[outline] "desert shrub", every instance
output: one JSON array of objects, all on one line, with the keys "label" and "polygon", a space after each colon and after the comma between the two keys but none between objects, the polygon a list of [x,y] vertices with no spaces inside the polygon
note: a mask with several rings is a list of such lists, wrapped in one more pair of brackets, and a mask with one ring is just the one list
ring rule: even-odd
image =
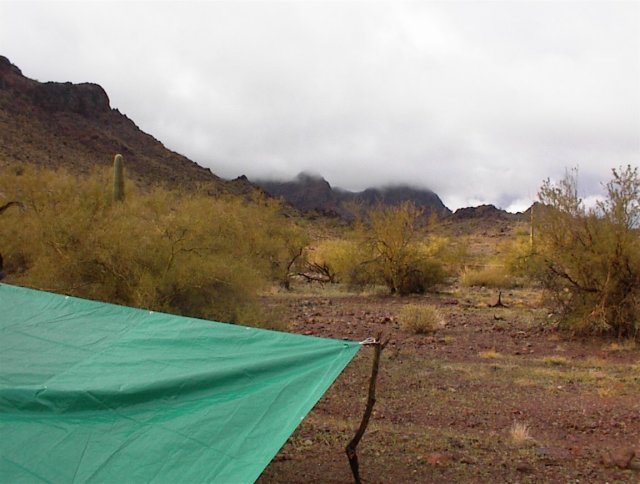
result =
[{"label": "desert shrub", "polygon": [[516,278],[535,279],[545,270],[539,258],[534,255],[530,234],[523,231],[519,231],[515,233],[513,238],[501,244],[501,261],[509,273]]},{"label": "desert shrub", "polygon": [[284,307],[266,307],[261,304],[251,304],[249,305],[242,305],[238,311],[238,317],[237,321],[244,325],[279,331],[287,331],[289,328],[289,321]]},{"label": "desert shrub", "polygon": [[422,254],[418,251],[415,258],[406,272],[400,280],[397,290],[399,294],[423,293],[440,283],[444,282],[447,274],[443,266],[437,259],[431,258]]},{"label": "desert shrub", "polygon": [[463,237],[459,237],[453,238],[441,235],[430,234],[420,242],[420,250],[423,255],[433,261],[438,261],[441,271],[447,275],[451,275],[459,273],[463,269],[467,254],[467,244]]},{"label": "desert shrub", "polygon": [[439,309],[433,305],[408,304],[401,309],[399,316],[402,328],[406,331],[416,334],[423,334],[435,332],[444,325],[444,319]]},{"label": "desert shrub", "polygon": [[495,348],[479,352],[478,354],[481,358],[486,359],[502,359],[503,357],[502,353],[497,352]]},{"label": "desert shrub", "polygon": [[342,239],[329,239],[318,242],[308,253],[307,260],[310,265],[309,269],[317,273],[326,275],[327,282],[346,283],[352,283],[358,268],[364,261],[356,243],[352,240]]},{"label": "desert shrub", "polygon": [[304,228],[298,225],[294,220],[283,217],[281,203],[272,199],[266,199],[258,196],[254,198],[251,204],[242,204],[242,217],[236,216],[236,221],[244,226],[251,253],[257,262],[261,262],[270,279],[288,290],[293,278],[305,269],[305,252],[310,240]]},{"label": "desert shrub", "polygon": [[520,422],[516,422],[514,421],[509,431],[509,435],[512,443],[517,446],[522,446],[535,442],[531,435],[529,426],[527,424]]},{"label": "desert shrub", "polygon": [[461,272],[459,281],[461,285],[469,287],[472,286],[496,288],[510,288],[515,286],[515,280],[510,274],[508,270],[502,265],[497,265],[488,265],[476,268],[467,267]]},{"label": "desert shrub", "polygon": [[0,246],[8,262],[7,271],[14,282],[32,287],[127,305],[224,321],[243,322],[255,319],[257,293],[271,281],[283,277],[283,267],[288,267],[297,230],[278,214],[278,205],[254,200],[250,203],[237,198],[214,198],[203,193],[185,193],[158,188],[142,191],[129,186],[126,201],[115,204],[111,201],[109,172],[98,172],[86,177],[75,176],[65,171],[36,170],[28,167],[19,173],[4,167],[0,182],[0,192],[21,200],[28,206],[26,211],[3,216]]},{"label": "desert shrub", "polygon": [[355,237],[360,253],[359,259],[363,261],[357,267],[357,271],[351,279],[360,284],[384,284],[390,292],[399,294],[422,293],[444,278],[444,271],[441,264],[425,250],[422,242],[426,236],[421,210],[411,203],[404,203],[397,206],[379,206],[368,213],[366,219],[359,224],[355,231]]},{"label": "desert shrub", "polygon": [[569,172],[557,185],[545,180],[538,197],[545,207],[539,211],[536,224],[535,255],[544,269],[537,276],[551,295],[560,312],[563,324],[577,332],[607,334],[622,338],[638,339],[640,334],[640,181],[637,166],[612,171],[614,176],[606,185],[606,196],[595,208],[587,209],[578,196],[576,172]]}]

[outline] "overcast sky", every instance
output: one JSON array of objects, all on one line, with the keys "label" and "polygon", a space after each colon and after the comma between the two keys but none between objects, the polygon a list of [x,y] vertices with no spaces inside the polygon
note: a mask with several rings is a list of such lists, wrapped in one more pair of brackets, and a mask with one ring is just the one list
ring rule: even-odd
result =
[{"label": "overcast sky", "polygon": [[597,195],[614,166],[640,164],[640,2],[520,1],[426,2],[263,1],[251,2],[0,2],[0,50],[29,77],[42,81],[96,82],[106,89],[112,105],[166,145],[224,177],[291,178],[304,169],[322,174],[333,185],[353,190],[399,182],[432,188],[451,209],[488,202],[511,210],[527,208],[545,177],[561,178],[566,168],[579,166],[580,186],[585,197]]}]

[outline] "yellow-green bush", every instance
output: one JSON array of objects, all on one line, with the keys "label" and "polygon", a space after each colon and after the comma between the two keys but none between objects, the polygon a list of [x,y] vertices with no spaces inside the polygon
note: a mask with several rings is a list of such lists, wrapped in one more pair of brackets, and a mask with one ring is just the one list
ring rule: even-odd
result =
[{"label": "yellow-green bush", "polygon": [[399,317],[402,328],[406,331],[416,334],[423,334],[432,333],[436,331],[444,325],[444,318],[441,312],[436,306],[428,304],[408,304],[400,310]]},{"label": "yellow-green bush", "polygon": [[464,266],[467,255],[467,244],[463,237],[453,238],[440,235],[428,234],[428,236],[420,242],[420,252],[427,258],[438,261],[444,271],[448,274],[454,274],[460,272]]},{"label": "yellow-green bush", "polygon": [[564,324],[574,331],[607,334],[620,338],[640,339],[640,179],[637,167],[628,167],[613,171],[613,176],[606,186],[606,197],[595,208],[587,209],[578,196],[576,172],[569,173],[556,184],[546,180],[540,190],[539,197],[543,205],[538,211],[534,244],[535,254],[542,269],[536,276],[552,296],[560,311]]},{"label": "yellow-green bush", "polygon": [[518,278],[524,278],[535,279],[537,274],[540,274],[544,269],[540,259],[535,255],[530,236],[530,234],[520,230],[515,233],[513,237],[500,245],[500,251],[501,255],[500,260],[510,274]]},{"label": "yellow-green bush", "polygon": [[441,263],[426,251],[424,243],[426,236],[422,211],[410,202],[395,206],[380,206],[370,211],[365,220],[357,226],[355,236],[362,262],[358,267],[356,282],[360,284],[384,284],[390,292],[400,294],[421,293],[444,279],[445,273]]},{"label": "yellow-green bush", "polygon": [[262,200],[246,201],[235,198],[214,198],[203,193],[192,194],[157,188],[144,191],[128,186],[126,201],[114,204],[111,200],[110,174],[106,170],[83,178],[64,171],[38,170],[23,166],[18,170],[4,167],[0,175],[0,194],[26,203],[27,210],[3,213],[0,244],[9,281],[37,288],[122,304],[226,321],[242,322],[244,317],[255,312],[257,292],[271,280],[282,280],[285,268],[289,267],[292,246],[300,243],[297,229],[279,214],[279,205]]},{"label": "yellow-green bush", "polygon": [[309,250],[307,257],[312,268],[316,268],[326,274],[329,282],[352,283],[361,265],[364,261],[361,253],[355,241],[344,239],[329,239],[321,241]]}]

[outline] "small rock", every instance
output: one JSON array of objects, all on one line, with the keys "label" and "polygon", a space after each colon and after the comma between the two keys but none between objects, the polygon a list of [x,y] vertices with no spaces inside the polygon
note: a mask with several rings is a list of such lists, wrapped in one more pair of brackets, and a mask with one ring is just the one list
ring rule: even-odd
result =
[{"label": "small rock", "polygon": [[469,456],[462,456],[459,460],[459,462],[464,464],[471,465],[475,465],[478,463],[477,459],[474,458]]},{"label": "small rock", "polygon": [[635,455],[635,450],[631,448],[625,448],[621,449],[618,449],[611,452],[611,456],[613,461],[618,468],[622,469],[630,468],[629,467]]},{"label": "small rock", "polygon": [[530,463],[525,462],[521,462],[516,465],[516,470],[519,472],[525,473],[529,474],[534,472],[534,470]]},{"label": "small rock", "polygon": [[617,449],[612,451],[608,450],[603,453],[601,457],[601,463],[606,467],[617,467],[621,469],[637,469],[638,467],[634,458],[635,454],[635,450],[631,448],[625,448],[621,449]]},{"label": "small rock", "polygon": [[457,439],[453,438],[449,438],[448,441],[448,442],[450,446],[455,448],[460,449],[464,448],[464,443],[461,441]]},{"label": "small rock", "polygon": [[285,461],[292,460],[292,458],[290,455],[286,454],[278,454],[274,459],[274,461],[278,462],[281,461]]},{"label": "small rock", "polygon": [[570,459],[569,452],[563,449],[555,448],[551,448],[541,447],[535,449],[535,454],[539,457],[541,462],[548,466],[560,465],[561,461],[565,460]]}]

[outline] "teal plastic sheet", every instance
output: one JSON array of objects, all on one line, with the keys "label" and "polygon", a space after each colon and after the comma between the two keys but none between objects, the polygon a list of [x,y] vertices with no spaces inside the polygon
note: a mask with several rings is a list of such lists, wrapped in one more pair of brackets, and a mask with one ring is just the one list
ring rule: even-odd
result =
[{"label": "teal plastic sheet", "polygon": [[0,284],[0,482],[77,482],[246,483],[256,479],[306,415],[357,352],[359,343],[283,333],[146,311]]}]

